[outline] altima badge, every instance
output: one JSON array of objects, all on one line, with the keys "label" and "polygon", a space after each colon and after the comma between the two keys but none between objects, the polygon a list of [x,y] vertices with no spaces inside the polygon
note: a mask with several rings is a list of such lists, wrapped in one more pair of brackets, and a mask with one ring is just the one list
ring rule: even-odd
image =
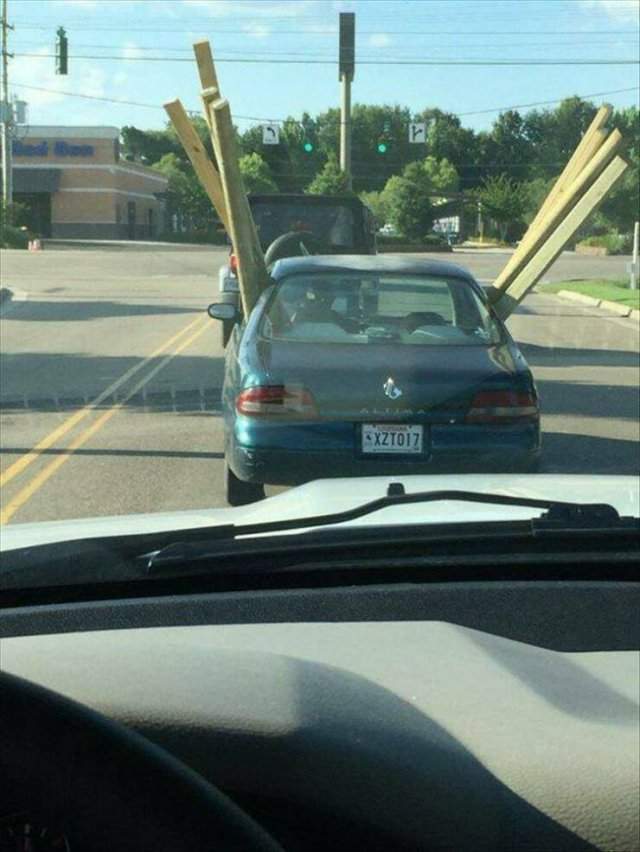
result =
[{"label": "altima badge", "polygon": [[390,376],[385,383],[383,387],[385,395],[390,399],[395,400],[402,396],[402,391],[395,383],[393,379]]}]

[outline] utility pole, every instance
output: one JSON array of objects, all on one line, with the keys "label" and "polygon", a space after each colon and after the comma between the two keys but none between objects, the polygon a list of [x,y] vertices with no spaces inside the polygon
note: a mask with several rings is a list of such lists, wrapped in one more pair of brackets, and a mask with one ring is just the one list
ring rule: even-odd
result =
[{"label": "utility pole", "polygon": [[2,97],[0,101],[0,110],[2,121],[2,166],[3,200],[6,206],[11,204],[13,199],[12,184],[12,143],[11,139],[12,107],[9,101],[8,78],[8,30],[13,28],[8,24],[7,15],[7,0],[2,0],[1,36],[2,40]]},{"label": "utility pole", "polygon": [[351,84],[353,80],[355,69],[355,13],[340,13],[339,20],[339,77],[341,84],[341,113],[340,136],[340,169],[346,174],[348,190],[352,188],[351,162],[351,135],[352,131],[351,118]]},{"label": "utility pole", "polygon": [[634,290],[638,289],[638,282],[640,278],[639,248],[640,238],[640,222],[636,221],[634,225],[632,252],[632,260],[629,266],[630,280],[630,289]]}]

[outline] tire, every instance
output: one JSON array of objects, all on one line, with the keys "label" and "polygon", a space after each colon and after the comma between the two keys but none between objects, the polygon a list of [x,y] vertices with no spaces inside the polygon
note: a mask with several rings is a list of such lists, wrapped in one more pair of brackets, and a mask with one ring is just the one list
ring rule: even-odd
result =
[{"label": "tire", "polygon": [[230,506],[238,506],[250,504],[256,502],[265,498],[264,485],[257,483],[246,482],[237,478],[226,462],[225,465],[225,495],[227,502]]}]

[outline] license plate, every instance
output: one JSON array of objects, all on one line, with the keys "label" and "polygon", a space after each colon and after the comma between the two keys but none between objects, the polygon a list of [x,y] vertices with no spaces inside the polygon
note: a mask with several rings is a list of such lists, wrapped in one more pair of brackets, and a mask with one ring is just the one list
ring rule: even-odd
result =
[{"label": "license plate", "polygon": [[419,425],[393,424],[366,424],[362,424],[362,452],[368,454],[421,454],[423,450],[423,427]]}]

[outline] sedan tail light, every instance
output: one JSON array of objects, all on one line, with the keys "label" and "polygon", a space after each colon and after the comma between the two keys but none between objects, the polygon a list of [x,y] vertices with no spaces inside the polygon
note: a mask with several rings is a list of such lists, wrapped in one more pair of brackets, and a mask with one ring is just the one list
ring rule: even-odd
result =
[{"label": "sedan tail light", "polygon": [[309,419],[317,417],[318,413],[313,395],[305,388],[297,386],[280,386],[260,386],[247,389],[241,392],[236,398],[236,409],[239,414],[251,417],[287,417],[293,419]]},{"label": "sedan tail light", "polygon": [[238,269],[238,264],[237,257],[235,253],[231,253],[229,257],[229,268],[231,272],[235,275],[237,275]]},{"label": "sedan tail light", "polygon": [[535,397],[530,393],[505,390],[498,390],[494,391],[479,391],[474,397],[466,417],[466,423],[502,423],[510,421],[526,419],[535,419],[538,415],[538,407]]}]

